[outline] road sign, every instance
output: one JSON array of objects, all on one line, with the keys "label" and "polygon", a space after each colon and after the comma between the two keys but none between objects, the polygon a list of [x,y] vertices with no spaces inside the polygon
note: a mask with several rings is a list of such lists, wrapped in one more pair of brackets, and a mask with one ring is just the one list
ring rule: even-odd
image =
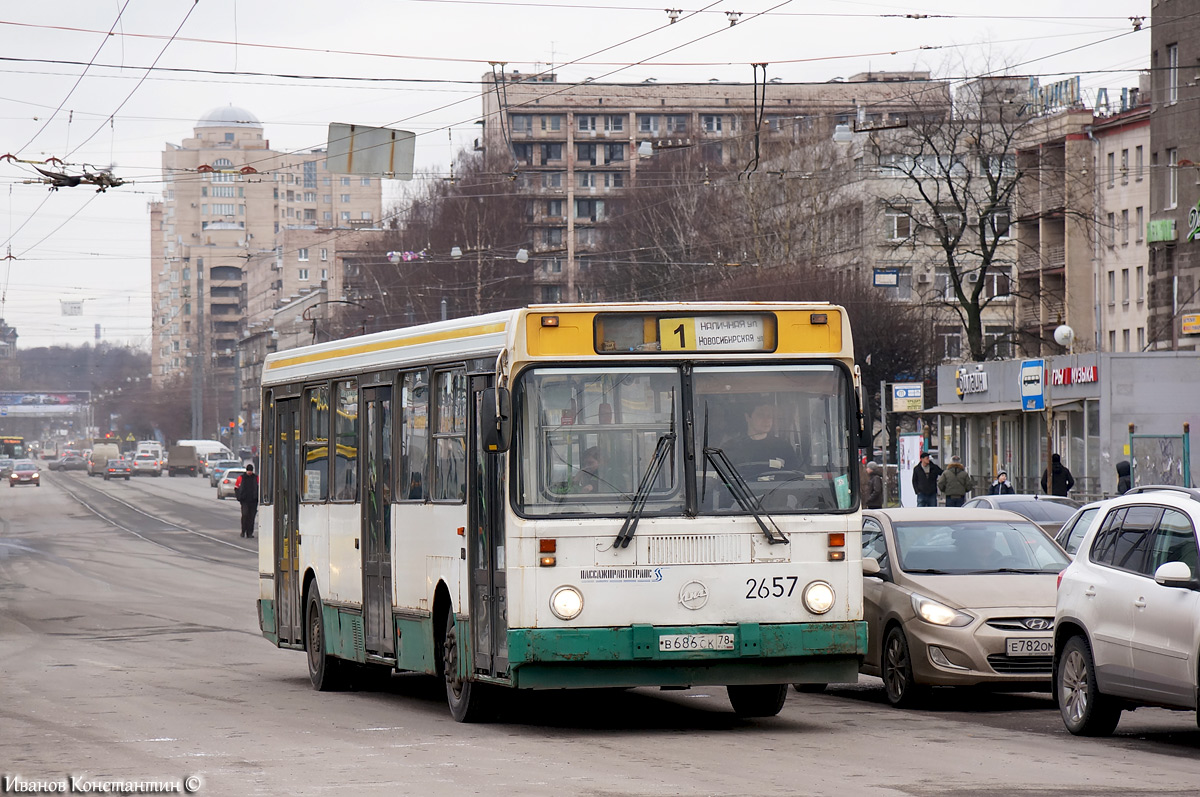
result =
[{"label": "road sign", "polygon": [[893,393],[893,412],[919,412],[924,408],[923,387],[922,383],[893,383],[892,387]]},{"label": "road sign", "polygon": [[1023,361],[1020,370],[1020,392],[1023,411],[1040,411],[1044,409],[1044,359]]}]

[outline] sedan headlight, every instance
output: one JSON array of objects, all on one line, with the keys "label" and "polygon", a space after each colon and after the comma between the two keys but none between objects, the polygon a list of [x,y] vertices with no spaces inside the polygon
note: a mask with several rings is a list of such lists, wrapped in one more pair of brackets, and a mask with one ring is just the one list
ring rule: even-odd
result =
[{"label": "sedan headlight", "polygon": [[828,612],[833,607],[835,596],[833,588],[827,583],[823,581],[814,581],[807,585],[802,594],[803,603],[810,613],[821,615]]},{"label": "sedan headlight", "polygon": [[950,627],[963,627],[973,622],[974,618],[970,615],[918,594],[912,593],[911,598],[913,609],[920,618],[932,624]]},{"label": "sedan headlight", "polygon": [[583,606],[583,599],[579,590],[571,586],[561,586],[554,591],[550,598],[550,607],[553,614],[560,619],[566,621],[573,620],[581,613]]}]

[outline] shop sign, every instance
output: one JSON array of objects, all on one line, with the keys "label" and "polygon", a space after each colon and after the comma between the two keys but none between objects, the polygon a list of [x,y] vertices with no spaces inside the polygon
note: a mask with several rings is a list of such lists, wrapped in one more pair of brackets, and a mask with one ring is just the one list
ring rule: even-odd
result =
[{"label": "shop sign", "polygon": [[1147,243],[1166,242],[1174,242],[1177,238],[1174,219],[1160,219],[1147,222]]},{"label": "shop sign", "polygon": [[1195,335],[1200,334],[1200,314],[1186,314],[1181,317],[1181,334],[1186,335]]},{"label": "shop sign", "polygon": [[1186,240],[1189,242],[1195,241],[1200,234],[1200,200],[1189,212],[1188,221],[1189,232]]},{"label": "shop sign", "polygon": [[1055,386],[1060,386],[1076,384],[1094,383],[1098,381],[1098,366],[1084,366],[1053,369],[1050,376],[1050,385]]},{"label": "shop sign", "polygon": [[961,368],[956,370],[955,378],[956,382],[956,393],[961,400],[967,394],[988,393],[987,371],[971,371]]},{"label": "shop sign", "polygon": [[923,387],[922,383],[896,383],[892,385],[893,393],[893,412],[919,412],[924,408]]}]

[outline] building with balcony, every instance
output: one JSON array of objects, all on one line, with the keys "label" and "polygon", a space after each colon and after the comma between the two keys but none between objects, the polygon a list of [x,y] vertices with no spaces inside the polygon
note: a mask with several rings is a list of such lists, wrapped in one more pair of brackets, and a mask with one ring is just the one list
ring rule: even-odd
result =
[{"label": "building with balcony", "polygon": [[376,226],[382,216],[382,187],[380,178],[334,174],[325,169],[324,150],[272,151],[261,123],[250,112],[232,105],[213,109],[197,122],[192,137],[166,147],[163,154],[164,197],[150,206],[153,322],[152,377],[157,383],[185,380],[192,384],[193,438],[210,437],[228,429],[226,421],[256,406],[255,393],[243,390],[238,375],[245,365],[238,350],[250,327],[270,322],[277,308],[310,291],[340,286],[340,277],[333,267],[341,237]]}]

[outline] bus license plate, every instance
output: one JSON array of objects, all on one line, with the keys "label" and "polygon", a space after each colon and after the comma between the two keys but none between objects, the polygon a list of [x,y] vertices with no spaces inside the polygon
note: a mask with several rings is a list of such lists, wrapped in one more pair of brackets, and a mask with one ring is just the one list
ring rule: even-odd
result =
[{"label": "bus license plate", "polygon": [[1007,655],[1011,657],[1036,656],[1049,656],[1053,654],[1053,640],[1049,638],[1006,638]]},{"label": "bus license plate", "polygon": [[659,651],[723,650],[733,650],[735,646],[735,635],[731,633],[719,633],[715,634],[701,634],[659,635]]}]

